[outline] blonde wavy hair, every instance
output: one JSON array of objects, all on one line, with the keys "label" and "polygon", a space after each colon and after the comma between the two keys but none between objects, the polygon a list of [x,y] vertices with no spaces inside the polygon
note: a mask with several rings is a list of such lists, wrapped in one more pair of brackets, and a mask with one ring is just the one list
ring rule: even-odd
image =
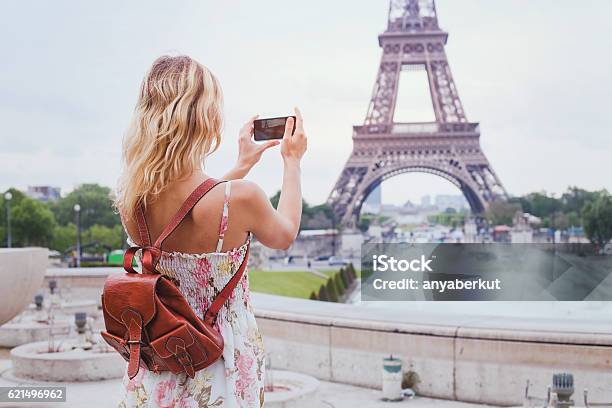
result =
[{"label": "blonde wavy hair", "polygon": [[128,218],[133,217],[136,206],[142,203],[145,207],[166,188],[169,183],[182,177],[202,166],[204,158],[219,147],[222,122],[223,97],[219,82],[207,68],[188,56],[162,56],[155,61],[143,80],[132,120],[123,141],[122,170],[114,199],[114,204],[119,213]]}]

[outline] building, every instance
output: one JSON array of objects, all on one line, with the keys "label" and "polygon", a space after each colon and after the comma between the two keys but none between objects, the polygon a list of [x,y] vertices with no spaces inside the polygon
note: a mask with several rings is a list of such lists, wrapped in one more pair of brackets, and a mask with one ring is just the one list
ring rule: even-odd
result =
[{"label": "building", "polygon": [[449,208],[453,208],[458,212],[467,208],[468,208],[468,204],[463,195],[435,195],[435,205],[439,211],[444,211]]},{"label": "building", "polygon": [[424,208],[432,206],[431,205],[431,197],[430,195],[426,195],[421,197],[421,207],[425,207]]},{"label": "building", "polygon": [[28,186],[26,193],[26,195],[30,197],[39,201],[47,202],[52,201],[57,201],[60,197],[60,193],[61,189],[59,187],[45,186]]}]

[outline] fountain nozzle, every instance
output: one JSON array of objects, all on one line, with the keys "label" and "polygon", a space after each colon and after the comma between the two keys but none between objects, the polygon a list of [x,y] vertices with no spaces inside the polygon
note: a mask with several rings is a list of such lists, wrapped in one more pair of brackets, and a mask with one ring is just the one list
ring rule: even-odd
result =
[{"label": "fountain nozzle", "polygon": [[49,280],[48,285],[49,289],[51,294],[54,294],[55,290],[57,287],[57,281],[55,280]]},{"label": "fountain nozzle", "polygon": [[43,304],[44,298],[42,294],[38,294],[34,296],[34,301],[36,308],[37,311],[41,311],[43,307]]},{"label": "fountain nozzle", "polygon": [[575,402],[570,398],[574,392],[573,375],[568,373],[558,373],[553,375],[552,390],[556,395],[554,402],[554,407],[559,408],[565,408],[573,406]]},{"label": "fountain nozzle", "polygon": [[84,312],[76,312],[75,315],[75,322],[77,333],[82,334],[84,334],[86,330],[87,318],[87,314]]}]

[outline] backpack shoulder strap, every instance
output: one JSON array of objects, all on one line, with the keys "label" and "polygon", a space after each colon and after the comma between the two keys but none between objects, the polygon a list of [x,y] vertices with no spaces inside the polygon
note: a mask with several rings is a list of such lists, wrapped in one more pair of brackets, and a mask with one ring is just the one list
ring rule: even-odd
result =
[{"label": "backpack shoulder strap", "polygon": [[123,263],[124,268],[127,272],[136,273],[132,266],[133,258],[138,250],[142,250],[142,260],[143,272],[155,273],[155,268],[161,256],[162,251],[161,246],[163,242],[178,226],[199,200],[205,195],[214,187],[224,181],[209,178],[199,185],[187,198],[183,203],[170,222],[152,246],[148,228],[144,214],[144,209],[141,204],[136,207],[136,220],[138,227],[141,245],[129,248],[125,253]]},{"label": "backpack shoulder strap", "polygon": [[[133,243],[136,245],[128,248],[123,257],[123,266],[126,271],[130,273],[137,273],[133,266],[133,262],[136,252],[144,248],[151,248],[151,242],[149,230],[146,221],[144,213],[144,207],[141,201],[136,206],[134,214],[139,236],[139,243]],[[153,264],[154,256],[148,251],[142,251],[142,262],[145,269]],[[122,222],[124,225],[124,229],[127,231],[126,225],[122,218]]]},{"label": "backpack shoulder strap", "polygon": [[151,246],[151,240],[149,230],[146,221],[144,213],[144,208],[142,203],[140,203],[136,206],[135,213],[135,219],[138,229],[140,242],[142,246]]},{"label": "backpack shoulder strap", "polygon": [[244,257],[239,268],[221,291],[217,295],[210,306],[206,311],[203,320],[208,324],[212,326],[216,321],[218,313],[223,305],[229,298],[233,291],[240,281],[245,271],[248,261],[250,245],[250,238],[249,240]]},{"label": "backpack shoulder strap", "polygon": [[202,183],[188,196],[170,222],[164,229],[155,242],[153,246],[161,250],[163,242],[178,226],[186,216],[201,199],[205,195],[213,188],[217,185],[226,181],[209,178]]}]

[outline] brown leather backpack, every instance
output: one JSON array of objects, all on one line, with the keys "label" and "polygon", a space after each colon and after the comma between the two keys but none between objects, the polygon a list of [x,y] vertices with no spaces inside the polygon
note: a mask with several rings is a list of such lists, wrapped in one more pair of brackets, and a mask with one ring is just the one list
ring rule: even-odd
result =
[{"label": "brown leather backpack", "polygon": [[[247,264],[249,247],[240,267],[227,284],[217,295],[202,319],[197,316],[173,281],[157,272],[155,268],[162,254],[161,244],[178,226],[199,200],[215,186],[223,181],[207,179],[187,198],[170,223],[152,246],[142,206],[136,208],[136,220],[139,231],[141,246],[130,247],[126,252],[123,262],[125,273],[109,275],[105,283],[102,298],[103,313],[106,329],[101,334],[107,343],[118,351],[128,363],[128,375],[130,379],[136,376],[141,366],[155,372],[170,371],[176,374],[184,373],[192,379],[196,372],[212,364],[221,357],[224,343],[221,335],[214,326],[219,311],[241,279]],[[138,250],[142,251],[142,273],[137,273],[131,264]]]}]

